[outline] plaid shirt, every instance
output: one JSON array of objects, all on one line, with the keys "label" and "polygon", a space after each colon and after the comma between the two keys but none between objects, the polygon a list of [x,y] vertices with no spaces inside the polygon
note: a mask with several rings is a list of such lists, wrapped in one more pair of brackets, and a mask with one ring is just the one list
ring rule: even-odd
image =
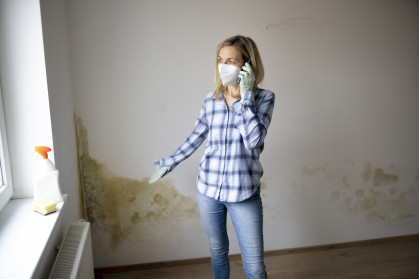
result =
[{"label": "plaid shirt", "polygon": [[267,90],[256,88],[256,94],[250,91],[246,91],[242,103],[238,100],[231,105],[229,110],[226,105],[223,93],[220,94],[220,100],[215,100],[212,93],[208,94],[205,99],[193,131],[181,146],[176,150],[174,154],[166,158],[162,158],[155,161],[157,167],[167,166],[171,172],[176,165],[187,158],[200,146],[208,135],[208,141],[204,155],[200,163],[200,169],[197,181],[197,187],[200,193],[214,199],[227,202],[239,202],[251,197],[260,186],[260,179],[263,174],[263,169],[259,161],[259,157],[264,147],[264,141],[272,116],[275,98],[275,94]]}]

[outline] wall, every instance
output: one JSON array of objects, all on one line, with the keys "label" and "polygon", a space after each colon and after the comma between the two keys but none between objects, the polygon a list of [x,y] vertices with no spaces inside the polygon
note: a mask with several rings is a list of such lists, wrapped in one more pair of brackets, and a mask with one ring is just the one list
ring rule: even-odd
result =
[{"label": "wall", "polygon": [[69,35],[66,2],[65,0],[51,1],[40,1],[41,8],[47,79],[48,86],[51,120],[51,128],[54,140],[55,163],[58,170],[60,170],[60,185],[63,193],[69,194],[69,215],[65,223],[75,222],[84,216],[83,201],[80,197],[80,187],[78,165],[77,146],[74,111],[74,97],[72,85],[72,79]]},{"label": "wall", "polygon": [[32,159],[34,155],[34,145],[46,145],[52,147],[53,151],[49,153],[51,159],[60,171],[60,184],[62,193],[68,194],[68,203],[66,207],[66,216],[60,220],[49,237],[49,242],[39,260],[37,269],[34,273],[34,278],[44,278],[53,262],[56,254],[55,247],[60,244],[69,224],[78,220],[84,213],[80,206],[75,127],[68,26],[65,0],[51,1],[5,0],[0,2],[0,70],[11,165],[14,190],[13,198],[31,198],[33,194],[33,178],[35,174],[35,165]]},{"label": "wall", "polygon": [[[153,160],[172,153],[191,131],[204,97],[212,88],[215,48],[220,41],[235,34],[249,35],[257,42],[265,65],[266,77],[262,86],[276,92],[276,105],[262,160],[265,171],[263,182],[265,249],[272,250],[419,233],[419,136],[418,123],[419,83],[416,77],[419,69],[418,3],[411,1],[204,1],[76,1],[68,1],[72,71],[84,196],[87,218],[93,222],[93,238],[95,267],[112,266],[209,256],[208,247],[196,206],[195,181],[203,146],[162,181],[148,186],[147,181],[154,169]],[[231,253],[239,253],[233,229],[230,224]]]},{"label": "wall", "polygon": [[34,278],[44,278],[48,275],[56,256],[55,247],[60,245],[67,230],[70,224],[84,217],[84,208],[80,188],[77,150],[77,146],[74,111],[74,97],[72,85],[72,80],[69,35],[66,2],[65,0],[56,0],[52,1],[42,0],[40,3],[40,12],[42,20],[42,31],[45,56],[45,68],[47,80],[49,103],[51,119],[51,130],[54,141],[53,147],[55,156],[55,163],[58,170],[60,170],[60,183],[61,191],[67,194],[68,197],[66,206],[65,215],[56,226],[50,236],[49,241],[39,262]]},{"label": "wall", "polygon": [[[38,2],[25,0],[15,1],[6,0],[0,2],[0,39],[1,43],[0,54],[0,63],[1,82],[5,115],[14,193],[12,198],[27,198],[33,196],[33,184],[32,180],[35,174],[35,165],[32,159],[35,153],[34,146],[39,145],[53,146],[50,112],[48,100],[48,91],[46,78],[44,50],[43,46],[41,21]],[[50,158],[54,162],[54,153],[50,152]]]}]

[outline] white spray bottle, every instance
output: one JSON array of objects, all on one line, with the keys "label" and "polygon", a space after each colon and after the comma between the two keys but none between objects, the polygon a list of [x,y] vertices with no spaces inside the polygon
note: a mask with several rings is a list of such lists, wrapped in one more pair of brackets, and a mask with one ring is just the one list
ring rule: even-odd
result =
[{"label": "white spray bottle", "polygon": [[36,146],[35,151],[39,153],[43,157],[37,161],[39,162],[38,175],[34,179],[34,201],[45,199],[50,200],[54,202],[59,203],[63,202],[63,198],[61,192],[59,184],[59,172],[54,165],[48,158],[48,153],[51,149],[45,146]]}]

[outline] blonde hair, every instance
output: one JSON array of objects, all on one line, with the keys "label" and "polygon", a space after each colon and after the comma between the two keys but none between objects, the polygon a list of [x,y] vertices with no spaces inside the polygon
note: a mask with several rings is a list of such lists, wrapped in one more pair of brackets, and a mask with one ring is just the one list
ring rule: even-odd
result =
[{"label": "blonde hair", "polygon": [[215,71],[215,78],[214,82],[215,90],[214,88],[213,98],[219,100],[220,93],[226,90],[226,86],[223,86],[219,75],[218,68],[218,57],[221,49],[226,46],[234,46],[241,53],[243,61],[246,62],[250,59],[255,77],[255,82],[253,90],[263,81],[264,75],[264,69],[260,55],[257,47],[255,43],[251,38],[239,35],[237,35],[224,40],[218,45],[216,54]]}]

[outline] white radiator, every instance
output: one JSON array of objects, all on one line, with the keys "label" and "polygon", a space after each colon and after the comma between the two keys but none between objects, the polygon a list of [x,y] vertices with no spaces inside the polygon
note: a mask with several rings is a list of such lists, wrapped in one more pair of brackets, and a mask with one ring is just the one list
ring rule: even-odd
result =
[{"label": "white radiator", "polygon": [[87,279],[94,278],[93,260],[91,239],[90,226],[90,222],[80,222],[76,223],[72,223],[67,232],[62,243],[49,277],[50,279],[61,278],[74,278]]}]

